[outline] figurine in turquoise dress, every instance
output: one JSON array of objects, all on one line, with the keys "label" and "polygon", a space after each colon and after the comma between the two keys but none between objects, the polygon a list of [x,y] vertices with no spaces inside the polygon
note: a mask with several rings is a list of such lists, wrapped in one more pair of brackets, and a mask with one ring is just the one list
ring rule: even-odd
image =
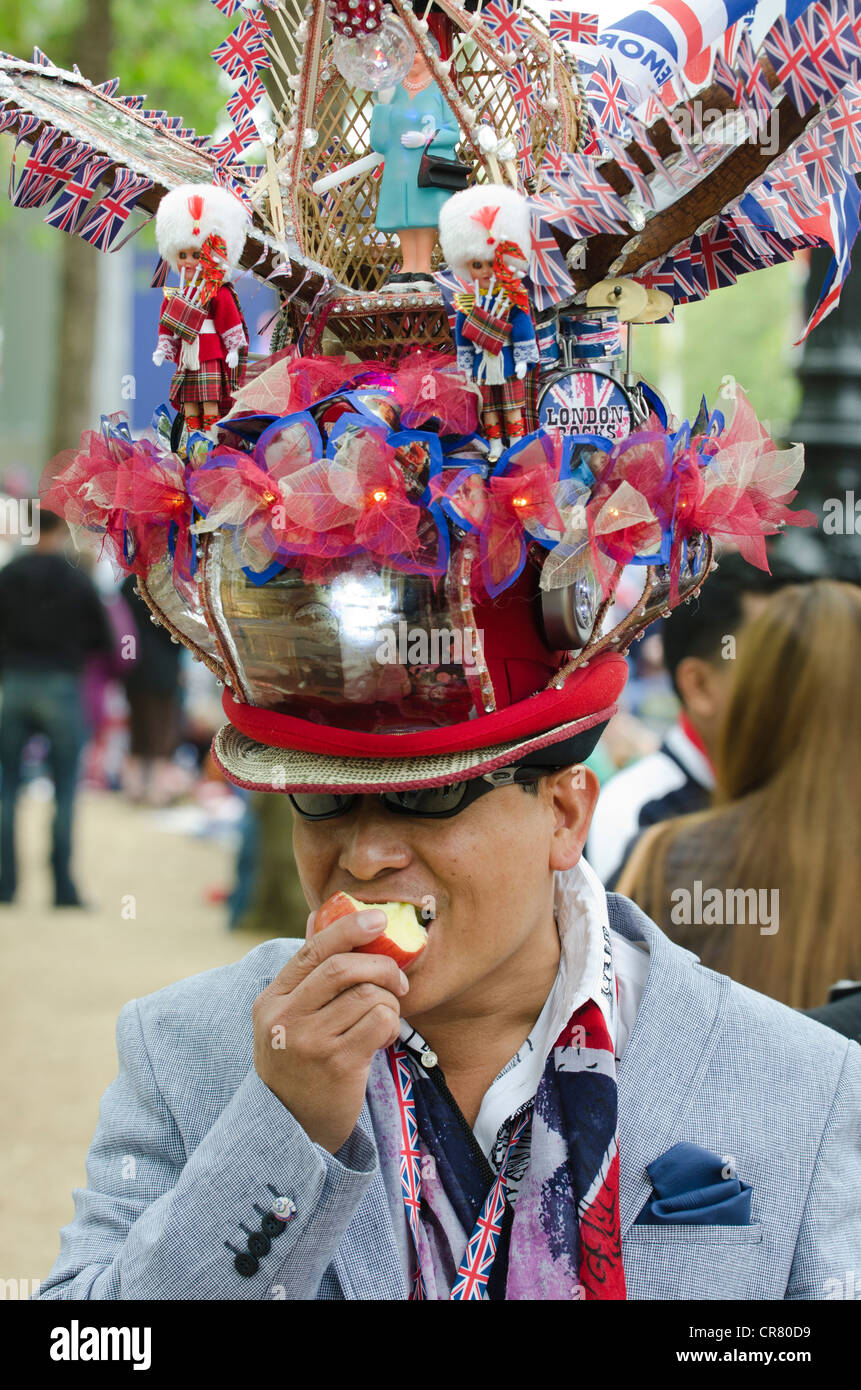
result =
[{"label": "figurine in turquoise dress", "polygon": [[421,52],[417,51],[413,65],[389,101],[379,100],[373,107],[370,131],[370,144],[373,151],[384,156],[384,163],[375,222],[378,230],[398,233],[401,249],[401,269],[388,283],[394,287],[422,282],[432,285],[431,258],[437,235],[437,225],[440,209],[450,195],[450,190],[418,186],[418,174],[422,156],[426,148],[444,158],[452,159],[460,135],[457,123]]}]

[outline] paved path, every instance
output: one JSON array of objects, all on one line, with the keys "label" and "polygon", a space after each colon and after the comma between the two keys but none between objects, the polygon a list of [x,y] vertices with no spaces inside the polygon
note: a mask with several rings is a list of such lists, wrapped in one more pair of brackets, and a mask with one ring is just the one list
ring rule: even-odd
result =
[{"label": "paved path", "polygon": [[226,909],[206,904],[206,889],[232,883],[234,854],[223,843],[170,835],[158,827],[158,817],[113,795],[90,792],[81,796],[76,859],[80,891],[95,903],[93,912],[52,910],[47,870],[50,805],[30,797],[22,798],[18,831],[21,860],[21,902],[0,908],[0,1111],[4,1118],[0,1148],[0,1281],[1,1297],[28,1296],[30,1281],[45,1277],[59,1250],[59,1228],[73,1217],[72,1187],[85,1185],[85,1155],[95,1127],[100,1095],[116,1074],[115,1021],[122,1004],[180,978],[238,959],[264,938],[226,930]]}]

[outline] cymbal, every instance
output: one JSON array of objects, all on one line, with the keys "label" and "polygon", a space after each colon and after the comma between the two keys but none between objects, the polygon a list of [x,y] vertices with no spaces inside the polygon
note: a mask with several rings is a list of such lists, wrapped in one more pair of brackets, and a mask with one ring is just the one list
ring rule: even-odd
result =
[{"label": "cymbal", "polygon": [[670,314],[674,307],[674,302],[669,294],[654,288],[650,288],[646,291],[647,295],[646,307],[628,321],[635,323],[654,323]]},{"label": "cymbal", "polygon": [[630,321],[647,306],[647,290],[639,283],[631,279],[618,277],[604,279],[591,286],[586,294],[586,306],[592,308],[612,308],[616,310],[620,321],[625,322]]}]

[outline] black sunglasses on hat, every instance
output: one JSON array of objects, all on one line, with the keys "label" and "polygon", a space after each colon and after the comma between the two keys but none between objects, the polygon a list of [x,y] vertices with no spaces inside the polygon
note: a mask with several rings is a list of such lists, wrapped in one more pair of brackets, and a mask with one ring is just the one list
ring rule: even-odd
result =
[{"label": "black sunglasses on hat", "polygon": [[[557,767],[512,766],[485,773],[480,777],[444,786],[397,790],[393,789],[376,794],[387,810],[398,815],[431,819],[453,817],[482,796],[501,786],[534,784],[547,774],[561,769]],[[313,792],[288,793],[290,802],[301,817],[309,821],[326,820],[348,813],[362,794]]]}]

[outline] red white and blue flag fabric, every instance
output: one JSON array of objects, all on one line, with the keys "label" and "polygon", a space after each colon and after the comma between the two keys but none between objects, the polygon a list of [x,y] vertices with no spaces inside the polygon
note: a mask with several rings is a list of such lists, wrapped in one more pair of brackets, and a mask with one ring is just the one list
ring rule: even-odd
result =
[{"label": "red white and blue flag fabric", "polygon": [[270,67],[271,61],[267,53],[261,33],[261,27],[258,21],[246,18],[237,27],[211,54],[214,60],[231,79],[245,81],[253,77],[258,69]]},{"label": "red white and blue flag fabric", "polygon": [[551,38],[569,43],[594,45],[598,42],[599,15],[591,13],[579,13],[575,11],[562,9],[552,9],[548,18],[548,28]]},{"label": "red white and blue flag fabric", "polygon": [[112,162],[109,157],[95,155],[90,146],[80,145],[80,158],[73,162],[67,182],[52,208],[43,220],[47,224],[71,234],[76,234],[102,177]]},{"label": "red white and blue flag fabric", "polygon": [[261,80],[255,75],[250,81],[241,84],[233,94],[228,99],[226,105],[228,113],[234,123],[243,116],[248,118],[265,94],[265,88]]},{"label": "red white and blue flag fabric", "polygon": [[531,76],[525,64],[517,63],[505,71],[505,77],[521,122],[528,123],[537,109],[537,100]]},{"label": "red white and blue flag fabric", "polygon": [[244,154],[245,150],[258,141],[260,137],[258,129],[252,117],[244,117],[234,124],[233,129],[219,141],[210,145],[210,151],[220,161],[231,162]]},{"label": "red white and blue flag fabric", "polygon": [[506,0],[492,0],[481,10],[481,20],[494,36],[504,53],[514,53],[521,47],[525,39],[530,38],[530,33],[518,11],[509,5]]},{"label": "red white and blue flag fabric", "polygon": [[550,227],[539,217],[532,218],[532,241],[526,283],[534,308],[540,312],[574,295],[576,290],[561,252]]},{"label": "red white and blue flag fabric", "polygon": [[606,134],[612,137],[629,136],[628,114],[637,105],[636,101],[607,59],[602,57],[587,79],[584,93],[601,135]]},{"label": "red white and blue flag fabric", "polygon": [[111,190],[92,210],[84,222],[77,230],[77,234],[103,252],[111,250],[118,234],[123,227],[141,195],[152,186],[152,181],[127,169],[117,169]]},{"label": "red white and blue flag fabric", "polygon": [[219,11],[229,18],[233,17],[242,7],[240,0],[212,0],[212,2]]}]

